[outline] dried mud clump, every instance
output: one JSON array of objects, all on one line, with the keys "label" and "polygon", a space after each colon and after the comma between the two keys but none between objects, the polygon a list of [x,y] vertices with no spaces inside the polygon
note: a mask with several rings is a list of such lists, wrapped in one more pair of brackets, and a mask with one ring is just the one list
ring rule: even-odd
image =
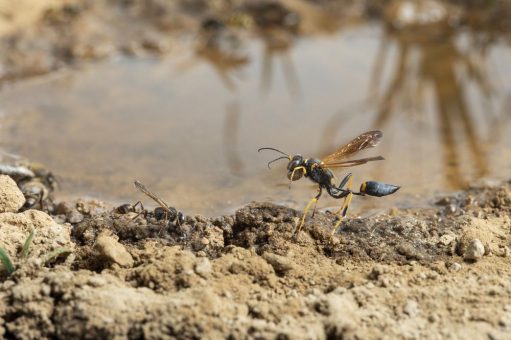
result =
[{"label": "dried mud clump", "polygon": [[[37,259],[41,265],[46,256],[59,249],[65,249],[71,252],[74,248],[74,243],[71,238],[69,225],[62,225],[57,223],[47,214],[41,211],[32,209],[17,213],[25,201],[23,195],[14,181],[7,176],[2,175],[0,178],[3,184],[0,188],[0,195],[5,201],[0,201],[0,221],[0,246],[5,254],[13,263],[14,267],[22,266],[31,259]],[[30,245],[26,247],[25,262],[20,259],[21,252],[30,234],[32,234]],[[6,275],[5,268],[1,268],[2,275]]]},{"label": "dried mud clump", "polygon": [[[182,225],[157,221],[150,215],[118,214],[113,209],[84,214],[80,222],[62,225],[58,234],[51,234],[50,220],[44,220],[50,237],[40,239],[47,251],[59,240],[70,246],[75,243],[73,254],[65,263],[50,267],[28,261],[5,279],[0,287],[0,306],[1,330],[6,338],[69,338],[73,337],[108,338],[279,338],[283,339],[378,338],[383,332],[392,338],[457,337],[489,336],[503,339],[511,330],[511,284],[507,278],[511,273],[509,260],[511,240],[510,184],[495,187],[476,188],[442,199],[435,207],[399,211],[391,216],[384,214],[367,218],[346,218],[334,240],[330,239],[331,229],[337,220],[333,214],[319,212],[312,218],[308,218],[301,233],[294,235],[301,212],[269,203],[252,203],[238,210],[235,214],[216,218],[188,217]],[[29,218],[40,212],[28,211],[15,218],[21,231],[38,224]],[[6,236],[6,247],[14,255],[23,239]]]},{"label": "dried mud clump", "polygon": [[11,212],[15,213],[23,206],[25,202],[25,198],[19,189],[15,181],[8,176],[4,175],[0,175],[0,213]]}]

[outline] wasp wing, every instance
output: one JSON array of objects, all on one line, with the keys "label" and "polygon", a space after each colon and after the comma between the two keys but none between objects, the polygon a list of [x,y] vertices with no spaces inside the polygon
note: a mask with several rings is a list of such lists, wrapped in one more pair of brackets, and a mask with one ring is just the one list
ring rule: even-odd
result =
[{"label": "wasp wing", "polygon": [[339,161],[361,150],[372,147],[376,146],[380,141],[383,135],[382,131],[376,130],[363,133],[346,144],[341,147],[335,152],[323,158],[322,160],[325,166],[329,166],[332,164],[339,163]]},{"label": "wasp wing", "polygon": [[385,159],[381,156],[376,156],[378,157],[372,157],[360,159],[352,160],[341,161],[332,163],[325,164],[325,167],[332,168],[337,168],[350,167],[364,164],[369,162],[372,161],[384,160]]},{"label": "wasp wing", "polygon": [[140,181],[136,180],[134,182],[135,187],[140,191],[152,199],[161,206],[161,207],[166,209],[169,210],[169,206],[160,198],[155,194],[148,190]]}]

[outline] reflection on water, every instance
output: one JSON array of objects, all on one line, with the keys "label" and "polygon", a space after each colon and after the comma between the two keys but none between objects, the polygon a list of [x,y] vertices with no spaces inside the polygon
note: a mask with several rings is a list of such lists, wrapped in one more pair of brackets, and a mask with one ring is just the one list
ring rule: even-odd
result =
[{"label": "reflection on water", "polygon": [[[509,5],[499,2],[475,8],[457,6],[433,1],[392,1],[385,5],[338,11],[301,2],[289,3],[292,11],[268,15],[258,22],[258,36],[248,38],[243,30],[212,20],[203,25],[201,37],[188,52],[161,61],[124,59],[98,64],[50,79],[17,84],[0,92],[2,109],[9,114],[2,119],[2,145],[6,149],[45,163],[61,175],[64,195],[86,194],[121,201],[139,200],[131,182],[136,177],[156,191],[170,203],[185,211],[211,215],[229,211],[252,200],[270,199],[301,208],[315,191],[307,181],[297,182],[289,192],[283,163],[270,171],[266,167],[267,157],[256,152],[259,147],[270,146],[307,156],[321,157],[363,131],[376,128],[384,130],[385,138],[378,148],[366,155],[382,154],[387,161],[353,168],[356,183],[371,179],[398,184],[404,188],[398,194],[384,199],[359,199],[358,207],[384,207],[422,203],[421,197],[429,197],[432,193],[458,189],[483,178],[509,178],[511,171],[510,103],[511,93],[510,39]],[[299,13],[301,32],[297,34],[295,18],[288,13]],[[272,24],[271,18],[292,24],[288,26]],[[322,206],[331,206],[339,203],[325,198]]]},{"label": "reflection on water", "polygon": [[223,133],[223,149],[225,154],[226,162],[230,170],[231,175],[241,176],[244,165],[239,149],[240,137],[240,128],[241,110],[240,112],[239,102],[232,102],[227,105]]}]

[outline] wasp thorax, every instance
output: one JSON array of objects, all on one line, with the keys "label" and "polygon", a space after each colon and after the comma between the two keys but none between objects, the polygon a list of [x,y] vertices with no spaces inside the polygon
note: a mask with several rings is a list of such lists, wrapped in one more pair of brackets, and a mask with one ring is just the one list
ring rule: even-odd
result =
[{"label": "wasp thorax", "polygon": [[294,181],[298,180],[303,176],[304,172],[304,160],[302,156],[300,155],[295,155],[288,164],[287,168],[288,172],[287,176],[289,180]]}]

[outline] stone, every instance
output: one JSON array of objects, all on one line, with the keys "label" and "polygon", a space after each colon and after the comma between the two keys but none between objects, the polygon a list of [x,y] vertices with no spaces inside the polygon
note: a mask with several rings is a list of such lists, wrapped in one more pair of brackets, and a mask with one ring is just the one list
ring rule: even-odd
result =
[{"label": "stone", "polygon": [[14,180],[10,177],[6,175],[0,175],[0,213],[9,212],[16,212],[23,206],[25,202],[25,198]]},{"label": "stone", "polygon": [[462,266],[460,266],[462,265],[456,262],[453,262],[453,263],[449,265],[448,269],[451,271],[455,272],[460,270]]},{"label": "stone", "polygon": [[281,275],[285,275],[288,271],[292,270],[294,267],[293,263],[288,259],[287,258],[273,253],[268,252],[264,252],[263,257],[267,263],[271,265],[277,274]]},{"label": "stone", "polygon": [[195,264],[194,269],[195,273],[200,276],[206,279],[210,276],[213,270],[211,263],[208,258],[204,257],[200,258],[199,258]]},{"label": "stone", "polygon": [[464,259],[470,261],[476,261],[480,259],[484,256],[485,252],[485,248],[482,242],[478,239],[473,239],[468,245],[465,251],[464,255]]},{"label": "stone", "polygon": [[122,244],[119,243],[115,237],[108,235],[102,234],[97,237],[96,243],[96,248],[100,253],[103,256],[109,260],[123,267],[133,267],[134,261],[131,255]]}]

